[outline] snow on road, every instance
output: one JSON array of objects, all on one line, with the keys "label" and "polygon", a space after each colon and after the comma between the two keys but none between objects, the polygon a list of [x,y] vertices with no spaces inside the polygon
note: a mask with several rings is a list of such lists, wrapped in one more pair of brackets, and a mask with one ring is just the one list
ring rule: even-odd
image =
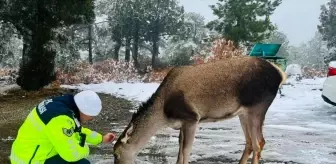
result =
[{"label": "snow on road", "polygon": [[103,82],[105,83],[95,84],[90,84],[88,85],[82,84],[71,86],[73,85],[61,85],[61,87],[73,89],[88,90],[92,90],[101,93],[111,94],[118,97],[125,98],[129,100],[138,101],[144,101],[148,99],[155,91],[158,87],[160,83],[121,83],[107,82]]},{"label": "snow on road", "polygon": [[[332,107],[321,100],[321,91],[324,79],[323,77],[315,80],[311,79],[303,80],[299,82],[291,81],[292,85],[285,85],[282,91],[285,96],[278,95],[274,102],[267,113],[264,125],[264,133],[266,144],[262,156],[264,163],[288,163],[327,164],[336,163],[336,108]],[[237,117],[230,120],[214,123],[201,124],[197,133],[192,152],[191,163],[237,163],[241,155],[245,142],[243,133]],[[142,150],[137,159],[137,163],[175,163],[178,151],[178,131],[167,129],[159,132],[157,136],[152,139],[144,150]],[[159,84],[155,83],[146,84],[138,83],[131,84],[125,83],[118,84],[114,83],[104,83],[102,84],[96,84],[73,86],[62,86],[68,88],[90,89],[99,92],[107,93],[136,101],[145,101],[157,88]],[[113,157],[111,154],[107,158],[96,156],[92,157],[92,161],[98,163],[110,163]],[[123,131],[122,127],[118,130]]]}]

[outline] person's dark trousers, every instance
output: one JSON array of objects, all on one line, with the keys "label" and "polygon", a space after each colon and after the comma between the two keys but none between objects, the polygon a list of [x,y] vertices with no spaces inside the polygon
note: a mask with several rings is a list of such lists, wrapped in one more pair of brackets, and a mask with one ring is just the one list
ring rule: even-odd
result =
[{"label": "person's dark trousers", "polygon": [[55,156],[54,156],[50,158],[45,161],[45,164],[90,164],[90,162],[86,159],[82,159],[76,162],[68,162],[63,159],[58,155],[57,155]]}]

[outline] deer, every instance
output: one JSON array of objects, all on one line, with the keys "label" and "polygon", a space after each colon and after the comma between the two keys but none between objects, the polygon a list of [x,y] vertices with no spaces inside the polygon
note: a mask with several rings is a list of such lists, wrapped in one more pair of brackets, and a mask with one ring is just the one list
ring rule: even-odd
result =
[{"label": "deer", "polygon": [[172,68],[167,74],[156,90],[147,101],[143,102],[139,106],[138,110],[133,114],[129,123],[120,135],[113,147],[114,164],[133,164],[140,149],[144,148],[151,138],[160,130],[168,127],[179,131],[177,164],[188,164],[197,128],[202,123],[208,123],[226,120],[238,116],[242,130],[245,136],[245,148],[239,161],[239,164],[246,164],[252,152],[252,164],[258,164],[261,158],[261,152],[265,144],[265,140],[263,134],[263,126],[266,113],[273,102],[278,92],[280,86],[285,82],[287,77],[284,71],[275,64],[259,57],[243,56],[243,57],[221,60],[197,65],[179,66]]}]

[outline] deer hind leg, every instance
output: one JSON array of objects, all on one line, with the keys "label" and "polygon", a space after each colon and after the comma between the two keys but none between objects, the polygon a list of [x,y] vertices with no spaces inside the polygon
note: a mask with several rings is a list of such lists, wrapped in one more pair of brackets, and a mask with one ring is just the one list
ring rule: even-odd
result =
[{"label": "deer hind leg", "polygon": [[248,126],[252,143],[253,155],[252,160],[252,164],[258,164],[261,157],[261,153],[264,147],[265,143],[264,137],[263,134],[263,126],[265,115],[270,105],[270,103],[263,103],[261,104],[256,106],[248,109],[248,118],[249,126]]},{"label": "deer hind leg", "polygon": [[178,159],[176,163],[179,164],[188,164],[189,162],[190,155],[192,148],[192,147],[194,140],[197,127],[197,122],[193,122],[191,123],[184,123],[181,129],[180,128],[179,145],[179,150]]},{"label": "deer hind leg", "polygon": [[183,143],[184,139],[183,130],[181,127],[179,135],[179,152],[177,162],[177,164],[182,163],[183,163]]},{"label": "deer hind leg", "polygon": [[239,162],[239,164],[246,164],[249,158],[249,157],[253,150],[252,148],[252,144],[251,137],[250,138],[251,132],[250,134],[249,128],[248,115],[246,113],[242,113],[244,114],[239,115],[240,122],[245,136],[245,140],[246,142],[244,151],[241,158]]}]

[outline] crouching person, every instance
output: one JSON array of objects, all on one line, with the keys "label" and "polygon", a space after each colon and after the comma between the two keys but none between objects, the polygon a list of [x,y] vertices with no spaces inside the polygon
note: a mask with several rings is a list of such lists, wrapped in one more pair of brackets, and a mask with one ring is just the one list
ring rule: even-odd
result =
[{"label": "crouching person", "polygon": [[45,100],[35,107],[30,113],[20,128],[11,150],[10,160],[12,164],[67,164],[65,163],[89,164],[90,162],[86,159],[90,153],[88,144],[95,145],[112,142],[115,138],[114,133],[108,133],[103,136],[99,133],[81,126],[81,123],[91,120],[100,113],[102,107],[100,98],[95,92],[89,91],[83,91],[75,95],[66,95]]}]

